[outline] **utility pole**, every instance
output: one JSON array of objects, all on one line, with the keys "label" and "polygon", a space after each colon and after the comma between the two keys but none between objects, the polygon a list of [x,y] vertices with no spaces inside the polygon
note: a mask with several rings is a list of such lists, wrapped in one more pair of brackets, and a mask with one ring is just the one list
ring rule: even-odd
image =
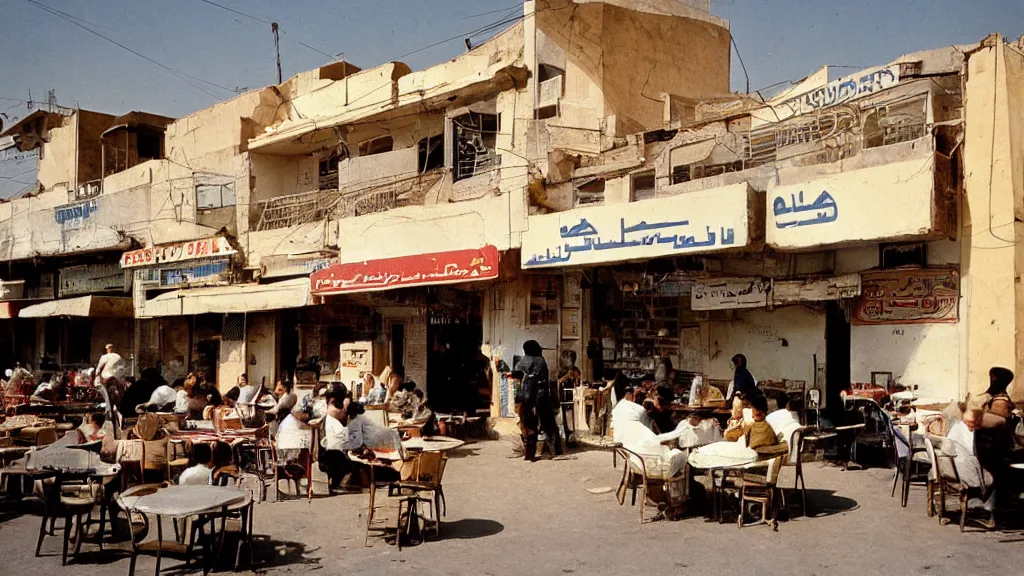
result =
[{"label": "utility pole", "polygon": [[282,84],[282,77],[280,53],[279,46],[279,27],[277,22],[272,22],[271,27],[274,38],[275,45],[277,78],[277,84]]}]

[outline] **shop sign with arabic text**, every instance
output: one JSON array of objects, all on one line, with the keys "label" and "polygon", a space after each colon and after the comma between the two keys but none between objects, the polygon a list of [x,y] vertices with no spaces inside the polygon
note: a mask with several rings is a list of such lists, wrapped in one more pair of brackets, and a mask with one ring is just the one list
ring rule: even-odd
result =
[{"label": "shop sign with arabic text", "polygon": [[461,250],[391,258],[352,263],[335,263],[311,275],[311,290],[313,294],[321,296],[333,294],[376,291],[404,287],[456,283],[492,279],[498,277],[500,254],[494,246],[486,246],[479,249]]}]

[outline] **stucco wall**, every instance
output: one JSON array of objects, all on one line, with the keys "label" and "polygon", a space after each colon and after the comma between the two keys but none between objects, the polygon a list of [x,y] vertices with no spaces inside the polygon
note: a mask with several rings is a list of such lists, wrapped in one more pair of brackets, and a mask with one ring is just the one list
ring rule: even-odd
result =
[{"label": "stucco wall", "polygon": [[248,379],[254,384],[258,384],[265,377],[267,390],[272,390],[278,376],[278,329],[276,313],[259,313],[247,315],[247,326],[246,355],[257,360],[255,365],[247,364]]},{"label": "stucco wall", "polygon": [[[1018,342],[1021,320],[1018,279],[1019,275],[1021,224],[1014,220],[1024,187],[1020,178],[1020,143],[1022,138],[1019,114],[1021,91],[1020,54],[1004,47],[1002,39],[998,36],[968,56],[965,101],[966,122],[964,147],[965,205],[963,216],[963,283],[971,303],[967,320],[969,348],[967,386],[974,393],[983,392],[988,384],[987,372],[991,366],[1012,367],[1018,374],[1024,362]],[[1013,104],[1019,112],[1010,113]]]},{"label": "stucco wall", "polygon": [[738,310],[732,320],[714,319],[708,323],[705,356],[711,379],[732,380],[731,357],[739,352],[747,356],[749,369],[758,381],[790,379],[807,381],[808,390],[813,386],[814,378],[813,355],[817,355],[819,364],[826,360],[825,334],[825,316],[823,312],[799,306],[788,306],[771,310]]},{"label": "stucco wall", "polygon": [[[872,371],[891,372],[903,386],[916,387],[916,393],[922,400],[949,401],[963,396],[966,373],[965,353],[967,348],[961,343],[966,334],[968,303],[966,295],[962,294],[959,313],[960,321],[955,324],[898,324],[873,326],[851,325],[851,378],[852,382],[869,383]],[[874,270],[879,264],[879,244],[867,244],[861,246],[836,250],[836,272],[841,274]],[[959,265],[960,261],[959,242],[944,240],[927,243],[927,262],[929,266]]]},{"label": "stucco wall", "polygon": [[338,244],[343,262],[350,262],[481,247],[485,245],[494,245],[500,250],[509,250],[511,241],[510,224],[515,221],[522,222],[523,194],[510,193],[496,197],[488,197],[473,201],[427,206],[406,207],[380,213],[345,219],[339,223]]},{"label": "stucco wall", "polygon": [[616,114],[616,135],[622,135],[662,127],[664,106],[660,99],[660,93],[696,98],[729,94],[730,68],[730,39],[728,29],[705,21],[651,14],[605,4],[603,35],[603,86],[607,114]]},{"label": "stucco wall", "polygon": [[52,127],[49,131],[50,142],[45,144],[43,153],[38,163],[36,179],[46,191],[63,182],[69,190],[75,183],[75,149],[78,117],[74,116],[64,117],[61,126]]},{"label": "stucco wall", "polygon": [[[557,350],[560,341],[558,324],[544,325],[528,325],[529,289],[528,278],[520,275],[517,279],[493,285],[492,289],[485,291],[483,301],[483,344],[490,347],[493,357],[498,357],[512,367],[514,357],[523,355],[522,345],[528,340],[536,340],[545,349],[544,354],[550,370],[557,370]],[[495,296],[500,293],[503,301],[497,305],[502,310],[495,310]]]}]

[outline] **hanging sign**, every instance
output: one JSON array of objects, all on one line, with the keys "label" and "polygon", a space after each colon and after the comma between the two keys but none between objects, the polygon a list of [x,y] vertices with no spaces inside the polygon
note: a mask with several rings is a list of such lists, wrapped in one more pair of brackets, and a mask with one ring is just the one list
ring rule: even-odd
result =
[{"label": "hanging sign", "polygon": [[375,291],[403,287],[456,283],[497,278],[500,258],[498,250],[493,246],[486,246],[479,249],[461,250],[366,261],[362,262],[333,264],[311,275],[311,289],[313,294],[322,296],[332,294]]}]

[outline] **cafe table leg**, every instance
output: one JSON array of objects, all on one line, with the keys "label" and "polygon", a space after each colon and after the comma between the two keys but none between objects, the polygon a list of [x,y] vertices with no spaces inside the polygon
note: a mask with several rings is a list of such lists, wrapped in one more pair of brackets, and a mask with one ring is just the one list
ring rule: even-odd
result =
[{"label": "cafe table leg", "polygon": [[162,519],[160,516],[156,516],[157,532],[157,544],[156,565],[155,572],[156,576],[160,576],[160,567],[163,541],[162,530]]}]

